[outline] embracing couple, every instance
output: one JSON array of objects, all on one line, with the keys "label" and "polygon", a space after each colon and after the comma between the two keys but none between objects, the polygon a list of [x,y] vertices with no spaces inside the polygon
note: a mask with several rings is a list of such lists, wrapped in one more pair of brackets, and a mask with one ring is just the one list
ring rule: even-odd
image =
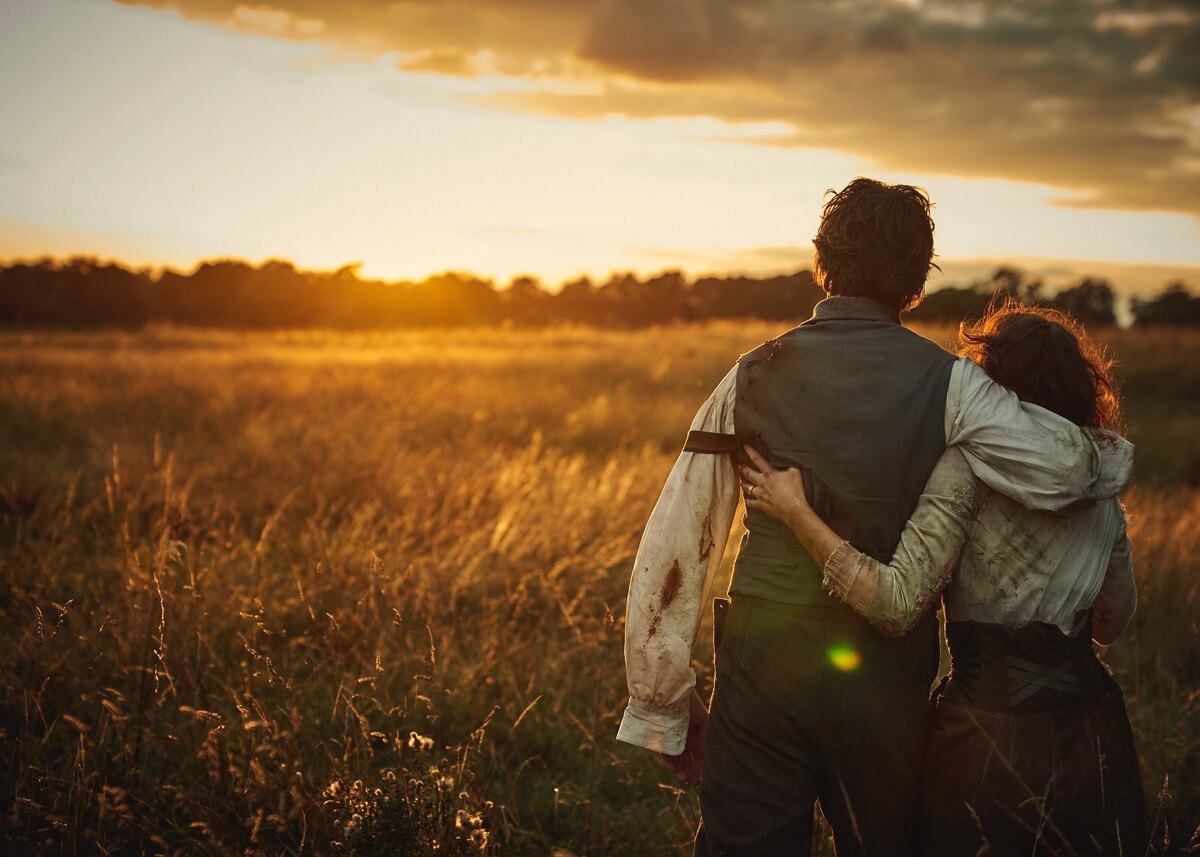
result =
[{"label": "embracing couple", "polygon": [[[815,240],[814,278],[828,294],[807,322],[743,355],[700,410],[647,525],[630,582],[625,649],[630,697],[618,739],[658,752],[684,783],[700,786],[701,822],[694,849],[699,856],[809,854],[818,801],[840,855],[1131,855],[1144,848],[1144,806],[1133,739],[1121,692],[1093,649],[1114,642],[1129,621],[1136,603],[1124,513],[1117,497],[1129,478],[1134,448],[1119,435],[1119,404],[1106,361],[1075,321],[1055,311],[1005,304],[961,332],[958,358],[900,325],[901,314],[919,302],[934,254],[930,201],[921,189],[858,178],[827,202]],[[718,569],[741,492],[746,500],[745,527],[727,599],[714,601],[715,686],[709,707],[697,695],[691,657],[706,601],[705,584]],[[938,605],[944,606],[951,670],[931,694],[939,664]]]}]

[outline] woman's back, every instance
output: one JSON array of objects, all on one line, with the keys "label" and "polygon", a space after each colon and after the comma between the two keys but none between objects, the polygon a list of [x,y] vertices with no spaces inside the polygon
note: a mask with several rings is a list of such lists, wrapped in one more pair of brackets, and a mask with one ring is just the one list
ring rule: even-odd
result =
[{"label": "woman's back", "polygon": [[[976,482],[974,514],[969,522],[958,568],[944,593],[947,620],[987,622],[1016,628],[1036,621],[1058,626],[1066,636],[1074,636],[1085,624],[1094,602],[1098,611],[1093,628],[1097,640],[1107,644],[1117,637],[1133,612],[1134,593],[1123,509],[1116,498],[1064,515],[1032,511]],[[976,481],[961,453],[951,448],[945,455],[945,475],[963,481]]]}]

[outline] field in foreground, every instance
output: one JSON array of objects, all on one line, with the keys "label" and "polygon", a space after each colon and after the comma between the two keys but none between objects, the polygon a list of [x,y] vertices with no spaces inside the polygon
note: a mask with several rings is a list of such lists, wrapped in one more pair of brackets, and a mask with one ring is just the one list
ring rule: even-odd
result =
[{"label": "field in foreground", "polygon": [[[368,334],[220,334],[151,329],[138,334],[2,334],[0,343],[0,843],[16,853],[381,854],[474,853],[482,846],[514,854],[686,854],[697,812],[694,792],[676,789],[653,757],[612,740],[625,699],[621,644],[625,586],[640,532],[694,411],[739,353],[779,330],[765,325],[720,324],[633,332],[574,330]],[[1137,485],[1127,495],[1141,598],[1135,625],[1105,656],[1124,688],[1140,747],[1158,852],[1184,852],[1200,820],[1200,492],[1189,486],[1200,460],[1200,334],[1115,332],[1107,338],[1120,362],[1132,438],[1139,444]],[[706,642],[696,653],[706,677]]]}]

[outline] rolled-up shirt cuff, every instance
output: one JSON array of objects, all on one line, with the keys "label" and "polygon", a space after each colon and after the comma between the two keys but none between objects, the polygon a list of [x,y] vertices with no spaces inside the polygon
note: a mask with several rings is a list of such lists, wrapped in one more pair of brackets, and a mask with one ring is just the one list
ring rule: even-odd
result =
[{"label": "rolled-up shirt cuff", "polygon": [[824,590],[828,593],[844,600],[852,585],[859,569],[857,561],[861,555],[849,541],[843,540],[833,551],[828,558],[823,569],[822,582]]},{"label": "rolled-up shirt cuff", "polygon": [[1135,447],[1131,442],[1111,431],[1088,427],[1083,430],[1095,444],[1099,457],[1099,473],[1090,493],[1094,499],[1105,499],[1117,496],[1125,488],[1131,477]]},{"label": "rolled-up shirt cuff", "polygon": [[690,717],[687,709],[678,710],[656,706],[631,698],[624,713],[617,735],[617,740],[658,752],[674,756],[680,755],[684,750]]}]

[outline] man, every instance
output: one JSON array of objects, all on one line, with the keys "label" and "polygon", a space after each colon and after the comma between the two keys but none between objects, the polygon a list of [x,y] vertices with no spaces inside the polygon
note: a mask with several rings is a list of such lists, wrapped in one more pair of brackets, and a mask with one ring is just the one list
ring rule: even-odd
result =
[{"label": "man", "polygon": [[930,616],[904,640],[887,640],[820,587],[822,572],[781,522],[751,510],[735,567],[727,616],[716,624],[716,684],[709,712],[697,696],[690,658],[700,621],[705,580],[719,565],[739,496],[735,465],[749,443],[776,467],[804,467],[815,504],[858,549],[887,562],[937,460],[947,445],[959,445],[980,480],[1031,509],[1057,510],[1117,493],[1128,478],[1133,447],[1112,435],[1098,447],[1085,432],[1049,411],[1022,403],[978,368],[900,326],[900,315],[920,301],[934,252],[929,198],[917,188],[859,178],[828,200],[815,240],[814,277],[829,295],[800,326],[742,356],[701,409],[643,534],[631,580],[627,609],[626,658],[630,698],[617,738],[658,752],[686,784],[701,782],[701,820],[696,855],[766,855],[808,853],[817,801],[832,827],[839,855],[916,855],[915,815],[928,695],[938,664],[937,618]]}]

